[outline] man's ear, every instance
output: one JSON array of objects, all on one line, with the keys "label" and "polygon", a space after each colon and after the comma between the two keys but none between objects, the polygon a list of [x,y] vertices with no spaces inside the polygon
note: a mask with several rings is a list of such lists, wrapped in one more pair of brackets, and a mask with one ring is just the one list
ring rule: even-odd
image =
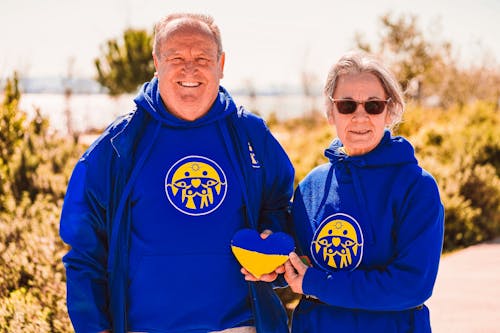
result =
[{"label": "man's ear", "polygon": [[225,58],[225,54],[223,51],[222,53],[219,60],[219,66],[220,78],[221,80],[224,76],[224,70]]},{"label": "man's ear", "polygon": [[153,59],[154,61],[154,65],[157,72],[158,69],[158,60],[156,56],[155,52],[152,52]]}]

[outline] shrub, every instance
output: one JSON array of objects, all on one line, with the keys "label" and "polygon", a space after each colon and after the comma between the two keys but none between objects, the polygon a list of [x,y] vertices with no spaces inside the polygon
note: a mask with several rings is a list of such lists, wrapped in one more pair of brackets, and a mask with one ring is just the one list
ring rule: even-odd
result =
[{"label": "shrub", "polygon": [[73,141],[50,134],[48,121],[39,115],[28,122],[25,113],[17,108],[19,95],[11,94],[0,107],[0,146],[2,153],[0,160],[0,177],[1,181],[0,196],[0,332],[21,332],[25,333],[46,332],[64,333],[73,331],[67,313],[65,299],[65,276],[61,258],[67,249],[58,235],[60,213],[62,200],[72,167],[83,151],[83,147],[75,145]]}]

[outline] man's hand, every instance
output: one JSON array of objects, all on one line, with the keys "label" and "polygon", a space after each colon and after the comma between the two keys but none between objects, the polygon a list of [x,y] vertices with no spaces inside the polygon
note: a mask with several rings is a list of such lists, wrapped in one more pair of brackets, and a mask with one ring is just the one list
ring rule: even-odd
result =
[{"label": "man's hand", "polygon": [[289,260],[284,264],[285,268],[285,272],[284,277],[292,291],[299,294],[303,294],[302,284],[304,276],[308,268],[308,267],[299,257],[294,251],[289,254]]},{"label": "man's hand", "polygon": [[254,281],[254,282],[258,281],[269,282],[273,282],[278,276],[278,274],[281,274],[285,272],[285,269],[283,265],[280,265],[274,272],[266,274],[261,275],[260,278],[257,278],[249,272],[244,268],[241,268],[240,272],[243,274],[246,281]]}]

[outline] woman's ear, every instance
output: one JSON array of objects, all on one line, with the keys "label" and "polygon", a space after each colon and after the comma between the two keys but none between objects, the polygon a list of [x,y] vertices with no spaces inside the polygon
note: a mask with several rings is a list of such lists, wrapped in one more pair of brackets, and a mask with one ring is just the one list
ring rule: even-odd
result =
[{"label": "woman's ear", "polygon": [[326,112],[326,115],[328,123],[333,126],[334,124],[335,126],[335,121],[333,113],[333,109],[332,108],[328,108]]},{"label": "woman's ear", "polygon": [[395,112],[394,108],[397,106],[394,104],[393,105],[391,100],[387,106],[387,110],[385,120],[385,125],[390,128],[393,124],[395,119]]}]

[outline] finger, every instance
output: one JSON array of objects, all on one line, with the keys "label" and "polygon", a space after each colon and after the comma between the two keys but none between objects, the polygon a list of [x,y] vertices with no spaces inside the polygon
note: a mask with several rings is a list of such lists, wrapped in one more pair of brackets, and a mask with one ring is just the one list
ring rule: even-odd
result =
[{"label": "finger", "polygon": [[272,282],[277,278],[277,274],[273,272],[274,273],[264,274],[260,277],[260,281],[268,282]]},{"label": "finger", "polygon": [[280,274],[284,273],[285,272],[285,268],[284,265],[281,265],[275,269],[275,273]]},{"label": "finger", "polygon": [[293,292],[294,290],[294,283],[298,276],[295,270],[292,265],[289,261],[287,261],[284,266],[285,266],[285,271],[284,276],[285,280],[292,289]]},{"label": "finger", "polygon": [[289,255],[290,262],[297,271],[299,274],[303,275],[307,269],[308,267],[303,262],[300,258],[295,252],[291,252]]},{"label": "finger", "polygon": [[240,270],[240,271],[243,275],[247,275],[250,274],[243,266]]},{"label": "finger", "polygon": [[266,239],[271,233],[272,235],[272,231],[268,229],[265,229],[265,230],[261,232],[260,236],[262,239]]},{"label": "finger", "polygon": [[285,269],[285,277],[287,280],[288,282],[288,279],[294,278],[297,274],[293,266],[290,261],[286,261],[284,265]]},{"label": "finger", "polygon": [[256,278],[249,272],[244,268],[242,267],[240,270],[240,272],[244,275],[244,279],[248,281],[258,281],[258,279]]},{"label": "finger", "polygon": [[260,280],[258,279],[254,276],[250,274],[246,274],[244,277],[245,280],[247,281],[251,281],[255,282]]}]

